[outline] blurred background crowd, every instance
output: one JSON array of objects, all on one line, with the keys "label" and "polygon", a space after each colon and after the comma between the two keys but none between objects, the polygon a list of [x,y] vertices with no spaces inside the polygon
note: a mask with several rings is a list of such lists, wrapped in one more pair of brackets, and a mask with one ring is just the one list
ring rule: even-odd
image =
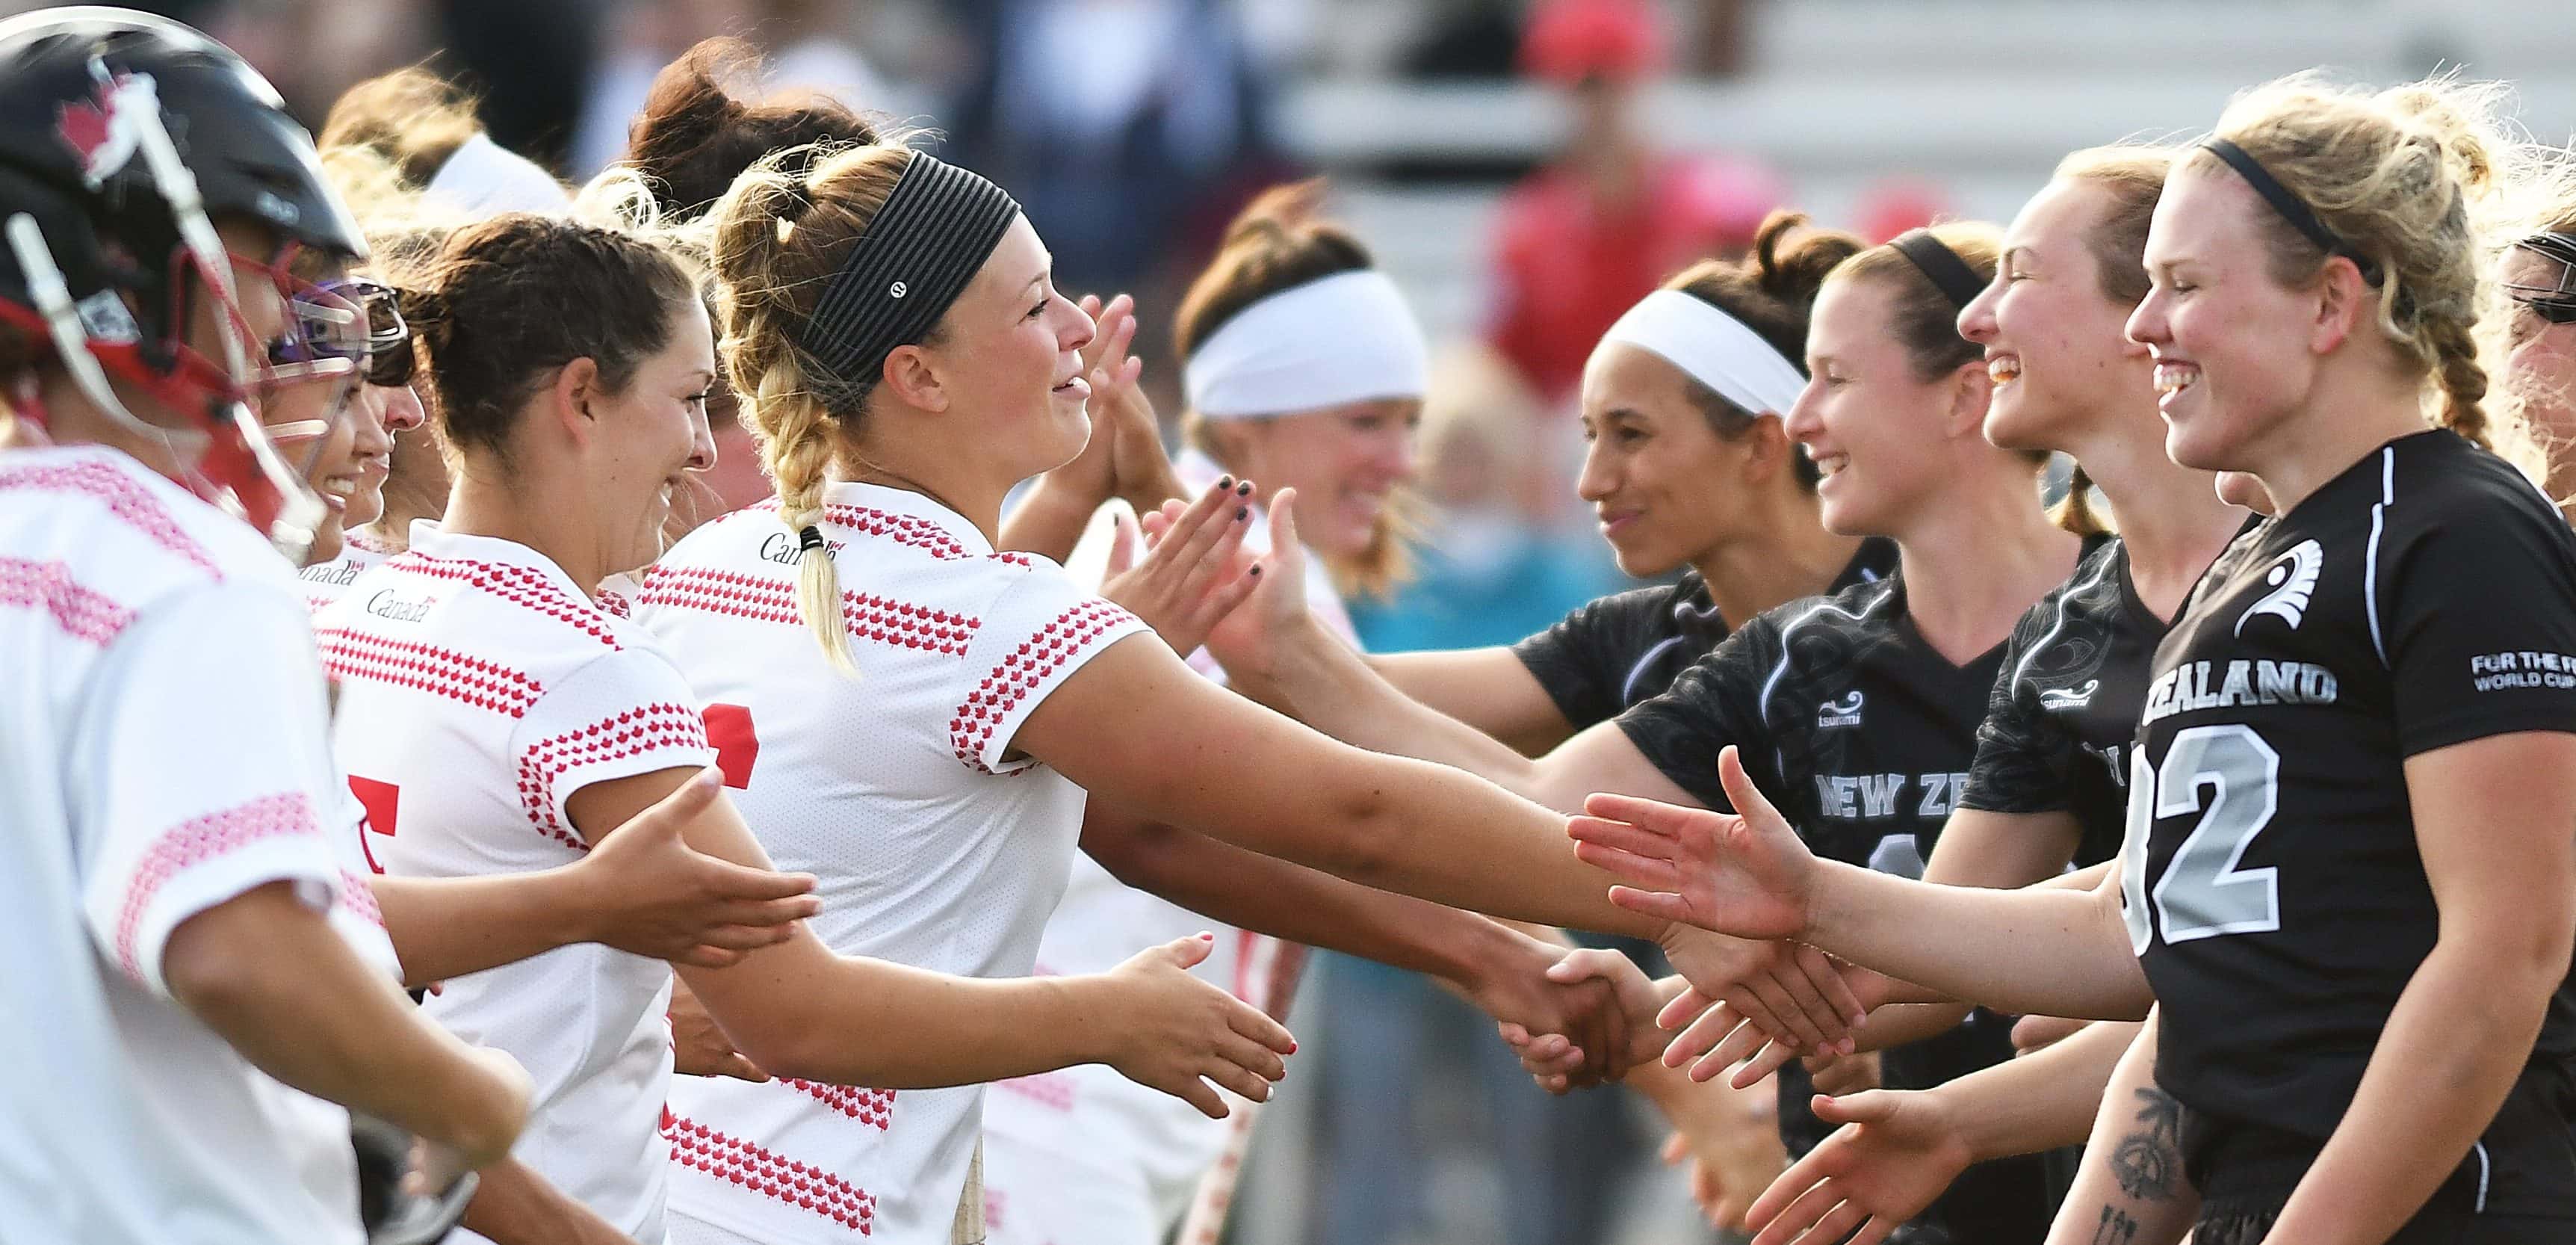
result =
[{"label": "blurred background crowd", "polygon": [[[420,61],[474,88],[494,139],[580,181],[618,154],[655,71],[703,36],[741,34],[766,52],[773,93],[820,92],[927,130],[918,142],[988,174],[1018,196],[1049,239],[1067,292],[1133,290],[1149,329],[1141,348],[1166,413],[1179,408],[1155,335],[1234,210],[1262,187],[1312,172],[1332,176],[1332,204],[1410,295],[1438,346],[1414,481],[1425,506],[1421,573],[1405,588],[1353,610],[1371,649],[1449,648],[1512,642],[1622,582],[1576,493],[1581,437],[1571,397],[1590,347],[1620,312],[1689,260],[1741,250],[1768,210],[1785,204],[1880,240],[1941,215],[2004,219],[2070,148],[2186,130],[2241,84],[2321,62],[2372,80],[2399,80],[2447,63],[2519,82],[2526,125],[2547,140],[2576,131],[2576,11],[2560,0],[1053,0],[128,0],[205,28],[266,72],[311,124],[351,82]],[[1313,975],[1298,1027],[1312,1048],[1264,1125],[1235,1238],[1256,1245],[1705,1240],[1674,1181],[1653,1179],[1653,1131],[1626,1095],[1541,1096],[1473,1013],[1414,976],[1337,959]]]}]

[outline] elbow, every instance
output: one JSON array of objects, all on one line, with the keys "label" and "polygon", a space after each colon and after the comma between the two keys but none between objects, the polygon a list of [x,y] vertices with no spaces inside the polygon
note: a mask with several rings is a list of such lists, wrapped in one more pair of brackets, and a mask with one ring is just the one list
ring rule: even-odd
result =
[{"label": "elbow", "polygon": [[322,916],[305,908],[285,883],[271,883],[186,918],[174,928],[163,944],[161,966],[164,984],[174,1001],[220,1032],[230,1019],[259,1015],[294,984],[281,967],[300,961],[293,951],[300,938],[328,932]]},{"label": "elbow", "polygon": [[1351,881],[1382,889],[1393,889],[1391,884],[1401,867],[1398,845],[1403,841],[1404,828],[1398,825],[1397,803],[1384,780],[1364,780],[1334,797],[1320,822],[1308,864]]},{"label": "elbow", "polygon": [[846,1033],[821,1025],[763,1023],[738,1034],[730,1027],[725,1032],[739,1054],[775,1078],[845,1084],[852,1080],[852,1043]]},{"label": "elbow", "polygon": [[1095,808],[1086,816],[1081,839],[1082,851],[1120,883],[1133,888],[1155,892],[1161,877],[1156,865],[1165,859],[1178,832],[1175,827]]}]

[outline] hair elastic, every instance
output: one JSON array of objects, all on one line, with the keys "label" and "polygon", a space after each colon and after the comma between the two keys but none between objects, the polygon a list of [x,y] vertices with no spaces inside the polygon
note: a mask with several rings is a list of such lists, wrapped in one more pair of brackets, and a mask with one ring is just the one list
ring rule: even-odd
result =
[{"label": "hair elastic", "polygon": [[873,380],[889,352],[927,336],[986,261],[1022,208],[1007,192],[974,172],[914,151],[885,202],[832,277],[799,336],[799,344],[837,379],[862,385]]},{"label": "hair elastic", "polygon": [[2255,158],[2229,139],[2212,137],[2199,144],[2229,165],[2286,221],[2328,255],[2342,255],[2355,263],[2366,282],[2377,284],[2381,278],[2378,264],[2335,234],[2305,202],[2275,179]]},{"label": "hair elastic", "polygon": [[1910,229],[1888,243],[1928,278],[1956,309],[1962,310],[1982,292],[1986,284],[1960,256],[1928,229]]},{"label": "hair elastic", "polygon": [[807,525],[800,529],[799,536],[800,552],[827,549],[826,542],[817,525]]}]

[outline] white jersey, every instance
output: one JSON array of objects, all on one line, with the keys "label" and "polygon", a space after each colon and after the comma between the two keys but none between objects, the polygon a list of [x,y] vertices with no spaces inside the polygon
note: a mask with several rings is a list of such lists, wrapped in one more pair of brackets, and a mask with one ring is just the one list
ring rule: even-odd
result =
[{"label": "white jersey", "polygon": [[[694,530],[648,572],[635,617],[663,643],[708,702],[708,724],[738,805],[779,869],[813,872],[822,910],[808,923],[832,949],[957,975],[1004,977],[1031,973],[1043,923],[1063,891],[1086,796],[1072,781],[1011,751],[1018,729],[1039,704],[1088,660],[1145,627],[1126,611],[1081,589],[1047,558],[995,551],[972,524],[919,493],[863,484],[830,485],[822,533],[833,548],[858,678],[837,674],[800,620],[795,602],[797,535],[780,524],[774,503],[733,513]],[[980,1123],[981,1086],[896,1093],[782,1079],[766,1084],[682,1077],[672,1093],[673,1214],[765,1242],[846,1242],[858,1233],[881,1245],[933,1245],[950,1240]]]},{"label": "white jersey", "polygon": [[360,576],[394,556],[397,551],[359,529],[348,529],[344,533],[341,554],[330,561],[306,566],[298,572],[304,597],[309,609],[316,614],[339,599]]},{"label": "white jersey", "polygon": [[22,1071],[0,1087],[0,1232],[13,1241],[257,1243],[360,1240],[346,1112],[277,1086],[171,999],[161,969],[165,941],[179,922],[263,884],[286,881],[348,931],[374,909],[362,880],[345,881],[324,829],[334,785],[326,743],[324,691],[292,570],[255,533],[112,449],[87,446],[0,452],[0,670],[0,844],[0,933],[11,953],[0,983],[0,1052]]},{"label": "white jersey", "polygon": [[[340,685],[336,751],[368,813],[372,857],[393,876],[462,877],[541,870],[576,860],[588,847],[565,807],[585,785],[711,761],[697,704],[686,682],[639,628],[595,608],[554,563],[532,549],[503,539],[447,533],[425,521],[414,526],[409,550],[366,574],[316,619],[325,666]],[[512,1155],[620,1229],[649,1244],[661,1240],[667,1152],[658,1131],[671,1071],[667,964],[592,944],[577,944],[448,982],[423,1007],[466,1041],[507,1051],[528,1069],[534,1088],[531,1118]]]},{"label": "white jersey", "polygon": [[[1186,1102],[1133,1082],[1104,1065],[1086,1065],[996,1084],[986,1109],[988,1224],[993,1245],[1039,1245],[1076,1239],[1090,1245],[1152,1245],[1166,1236],[1219,1151],[1227,1124],[1207,1117]],[[1144,948],[1206,930],[1216,933],[1215,947],[1194,973],[1252,1002],[1254,949],[1268,939],[1209,919],[1143,890],[1129,887],[1085,855],[1076,861],[1064,896],[1047,925],[1038,958],[1040,972],[1074,974],[1106,971]],[[1310,610],[1346,640],[1356,641],[1345,609],[1319,559],[1308,550],[1306,591]],[[1187,451],[1174,463],[1181,482],[1193,495],[1213,485],[1224,471],[1206,456]],[[1257,506],[1244,545],[1255,557],[1268,553],[1268,528]],[[1223,671],[1203,649],[1189,660],[1202,675],[1223,683]]]}]

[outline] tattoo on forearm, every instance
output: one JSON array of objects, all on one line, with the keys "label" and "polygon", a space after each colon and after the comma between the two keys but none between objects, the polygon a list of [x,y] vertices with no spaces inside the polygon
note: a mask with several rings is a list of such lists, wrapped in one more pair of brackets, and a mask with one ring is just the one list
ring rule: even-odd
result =
[{"label": "tattoo on forearm", "polygon": [[2165,1200],[2179,1193],[2182,1163],[2179,1144],[2181,1106],[2176,1099],[2151,1086],[2133,1091],[2141,1106],[2134,1117],[2137,1126],[2121,1139],[2107,1160],[2121,1191],[2139,1200]]},{"label": "tattoo on forearm", "polygon": [[2131,1245],[2137,1234],[2139,1221],[2113,1207],[2105,1206],[2102,1210],[2099,1224],[2091,1245]]}]

